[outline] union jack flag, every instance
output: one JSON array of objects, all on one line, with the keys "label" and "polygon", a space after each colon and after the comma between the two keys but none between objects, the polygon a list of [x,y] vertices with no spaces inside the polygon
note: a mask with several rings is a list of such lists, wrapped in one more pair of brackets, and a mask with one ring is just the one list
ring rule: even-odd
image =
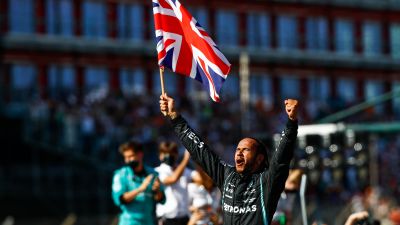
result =
[{"label": "union jack flag", "polygon": [[177,73],[188,76],[201,82],[208,91],[211,97],[214,101],[219,102],[219,96],[220,90],[230,70],[230,64],[210,37],[197,21],[181,4],[178,0],[153,0],[153,8],[155,27],[155,32],[157,41],[158,61],[159,66],[163,66],[168,68]]}]

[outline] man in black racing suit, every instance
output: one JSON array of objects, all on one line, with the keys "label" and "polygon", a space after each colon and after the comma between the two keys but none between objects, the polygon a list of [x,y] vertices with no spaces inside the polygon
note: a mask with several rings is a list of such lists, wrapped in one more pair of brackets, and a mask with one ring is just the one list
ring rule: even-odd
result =
[{"label": "man in black racing suit", "polygon": [[226,164],[218,157],[188,125],[184,118],[177,113],[174,103],[174,99],[165,94],[160,96],[160,111],[171,119],[174,129],[183,144],[190,153],[192,157],[205,171],[210,176],[221,191],[222,195],[222,201],[223,221],[225,225],[270,225],[281,194],[284,189],[285,183],[288,176],[290,162],[292,158],[297,136],[297,111],[298,105],[297,100],[290,99],[285,101],[285,108],[289,118],[281,137],[282,138],[269,163],[266,147],[258,139],[248,137],[241,140],[238,144],[235,154],[235,167]]}]

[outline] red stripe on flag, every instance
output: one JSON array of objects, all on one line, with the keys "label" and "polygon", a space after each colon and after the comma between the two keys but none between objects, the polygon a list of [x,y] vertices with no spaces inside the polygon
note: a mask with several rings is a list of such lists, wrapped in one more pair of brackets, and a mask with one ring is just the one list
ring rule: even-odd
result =
[{"label": "red stripe on flag", "polygon": [[174,9],[164,0],[159,0],[159,4],[164,8],[173,10],[171,9]]},{"label": "red stripe on flag", "polygon": [[169,39],[167,41],[166,40],[164,44],[165,48],[168,48],[171,44],[175,43],[175,40]]}]

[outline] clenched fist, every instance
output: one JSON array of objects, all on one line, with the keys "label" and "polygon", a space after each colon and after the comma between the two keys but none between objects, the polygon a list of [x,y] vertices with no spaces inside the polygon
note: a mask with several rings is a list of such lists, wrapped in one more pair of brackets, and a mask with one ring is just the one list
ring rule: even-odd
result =
[{"label": "clenched fist", "polygon": [[285,100],[285,109],[287,114],[289,118],[289,119],[294,121],[297,120],[297,113],[298,105],[298,101],[294,99],[289,99]]},{"label": "clenched fist", "polygon": [[160,110],[164,116],[168,116],[172,119],[176,118],[178,115],[175,109],[175,106],[174,99],[170,97],[165,93],[166,94],[161,95],[160,98]]}]

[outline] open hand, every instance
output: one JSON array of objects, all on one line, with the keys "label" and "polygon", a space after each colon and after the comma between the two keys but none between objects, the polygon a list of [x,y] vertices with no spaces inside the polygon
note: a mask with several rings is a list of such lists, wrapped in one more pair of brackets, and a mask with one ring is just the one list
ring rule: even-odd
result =
[{"label": "open hand", "polygon": [[142,192],[145,191],[151,182],[151,179],[152,181],[154,175],[150,174],[152,175],[149,175],[145,178],[140,186],[141,187],[139,187]]}]

